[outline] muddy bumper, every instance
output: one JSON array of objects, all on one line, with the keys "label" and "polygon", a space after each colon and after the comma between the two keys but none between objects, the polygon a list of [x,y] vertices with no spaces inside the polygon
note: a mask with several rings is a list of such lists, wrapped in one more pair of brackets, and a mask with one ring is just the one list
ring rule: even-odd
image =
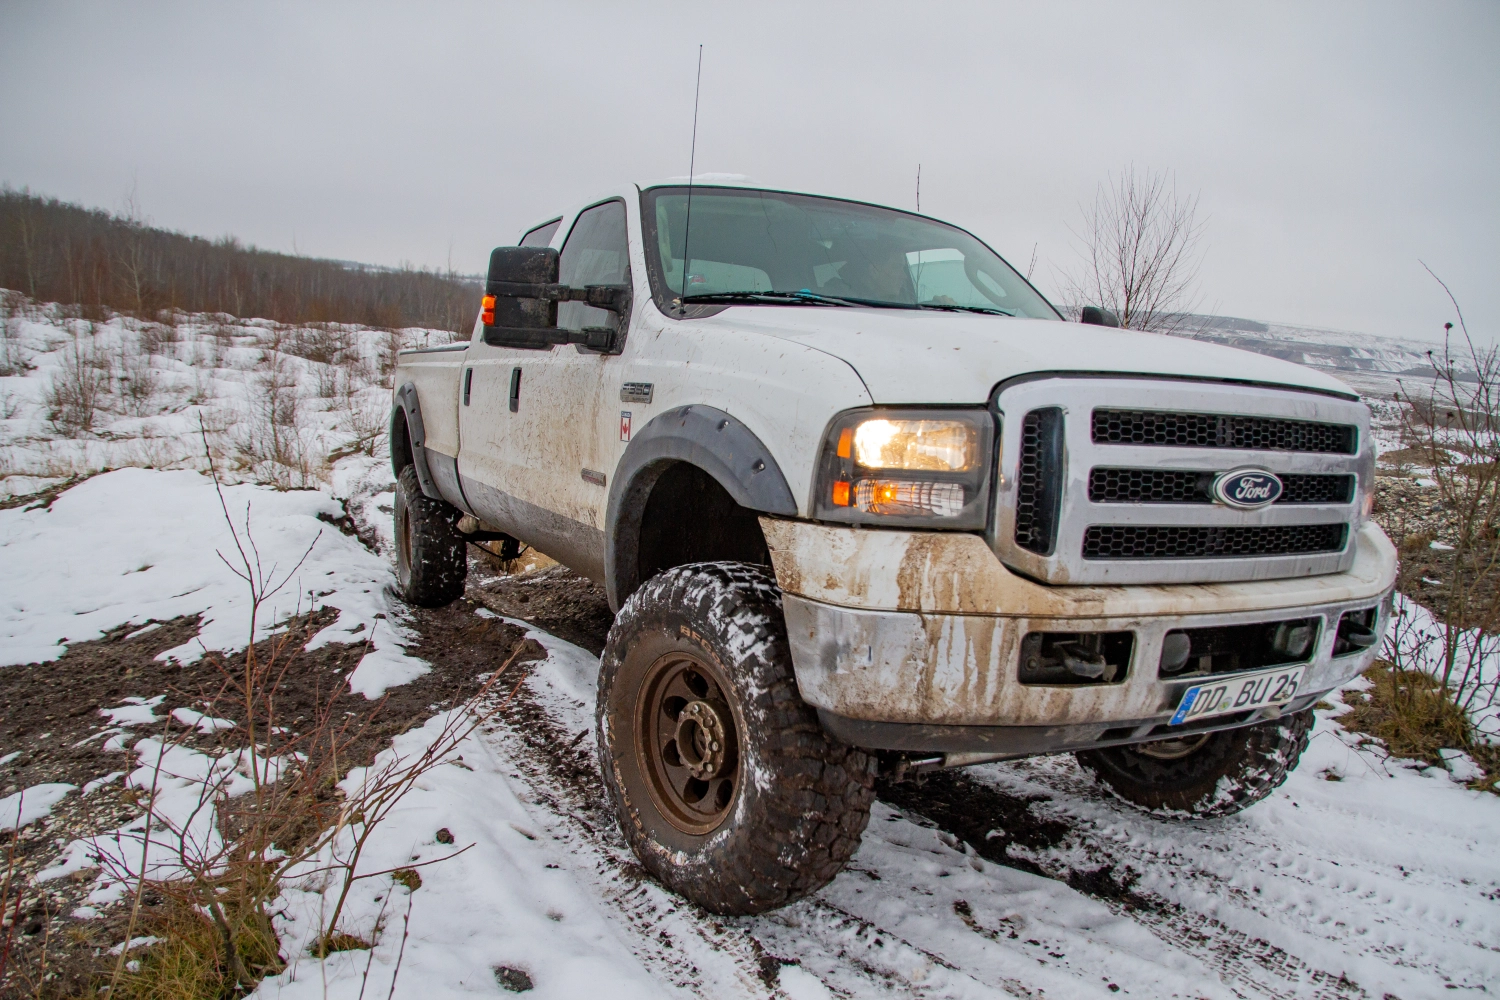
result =
[{"label": "muddy bumper", "polygon": [[[1021,755],[1136,742],[1183,731],[1168,722],[1187,689],[1205,680],[1203,670],[1245,669],[1231,654],[1194,661],[1172,675],[1163,668],[1168,633],[1189,633],[1197,649],[1220,649],[1286,621],[1313,628],[1299,697],[1288,706],[1216,717],[1191,727],[1199,731],[1251,724],[1305,707],[1367,668],[1378,647],[1352,648],[1339,629],[1347,614],[1383,635],[1395,573],[1395,550],[1378,528],[1368,524],[1355,535],[1356,559],[1348,572],[1312,578],[1232,584],[1137,587],[1052,587],[1007,572],[978,536],[839,529],[798,522],[763,519],[778,574],[799,689],[833,735],[855,745],[905,751]],[[1109,679],[1024,677],[1023,658],[1035,666],[1040,636],[1067,636],[1112,632],[1118,665]]]}]

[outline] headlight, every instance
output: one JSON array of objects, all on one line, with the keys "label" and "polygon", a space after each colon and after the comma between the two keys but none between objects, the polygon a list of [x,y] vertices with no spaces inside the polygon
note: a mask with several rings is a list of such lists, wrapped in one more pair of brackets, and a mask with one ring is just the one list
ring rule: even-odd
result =
[{"label": "headlight", "polygon": [[839,414],[828,427],[815,490],[814,511],[818,519],[895,526],[917,526],[977,530],[986,526],[989,497],[989,471],[994,457],[995,417],[986,409],[859,409]]}]

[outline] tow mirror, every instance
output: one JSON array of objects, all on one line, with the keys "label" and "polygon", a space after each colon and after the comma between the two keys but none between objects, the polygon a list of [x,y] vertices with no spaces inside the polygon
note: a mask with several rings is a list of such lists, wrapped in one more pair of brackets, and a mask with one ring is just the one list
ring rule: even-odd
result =
[{"label": "tow mirror", "polygon": [[1084,306],[1080,313],[1079,322],[1083,324],[1096,325],[1115,328],[1120,326],[1118,318],[1114,313],[1096,306]]},{"label": "tow mirror", "polygon": [[521,247],[497,247],[492,251],[481,310],[484,342],[494,345],[544,348],[557,344],[576,343],[593,350],[614,351],[617,331],[600,326],[576,331],[557,329],[557,303],[574,300],[625,317],[630,309],[629,285],[592,285],[581,289],[559,284],[559,252],[551,248]]}]

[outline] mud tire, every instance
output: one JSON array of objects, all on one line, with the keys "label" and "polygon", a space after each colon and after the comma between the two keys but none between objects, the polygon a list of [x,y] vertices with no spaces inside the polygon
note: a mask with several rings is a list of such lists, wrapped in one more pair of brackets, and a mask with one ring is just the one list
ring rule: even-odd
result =
[{"label": "mud tire", "polygon": [[455,524],[462,513],[448,503],[428,497],[422,493],[414,465],[406,465],[397,478],[393,512],[397,558],[397,581],[400,594],[409,603],[423,607],[443,607],[463,595],[467,569],[466,543]]},{"label": "mud tire", "polygon": [[[662,884],[714,914],[754,914],[785,905],[820,889],[834,878],[857,849],[871,810],[876,761],[867,752],[837,743],[823,732],[814,710],[803,702],[796,686],[779,592],[770,569],[741,562],[690,564],[665,571],[645,583],[626,602],[609,633],[598,681],[597,728],[603,781],[626,838],[646,869]],[[738,759],[734,793],[718,826],[701,835],[686,833],[666,817],[642,756],[635,734],[648,727],[650,678],[657,665],[678,656],[693,656],[723,678]]]},{"label": "mud tire", "polygon": [[1308,744],[1314,712],[1310,709],[1257,725],[1210,733],[1204,744],[1186,756],[1174,760],[1160,759],[1144,753],[1135,745],[1076,752],[1076,759],[1116,796],[1134,806],[1153,814],[1183,818],[1211,818],[1232,815],[1267,797],[1284,782]]}]

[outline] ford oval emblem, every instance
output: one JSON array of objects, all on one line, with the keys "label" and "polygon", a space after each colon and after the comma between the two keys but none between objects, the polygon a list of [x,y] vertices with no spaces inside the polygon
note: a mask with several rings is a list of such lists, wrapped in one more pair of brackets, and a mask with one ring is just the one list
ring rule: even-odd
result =
[{"label": "ford oval emblem", "polygon": [[1259,470],[1241,469],[1221,474],[1215,479],[1212,490],[1214,498],[1225,505],[1240,509],[1255,509],[1266,506],[1276,501],[1283,494],[1283,484],[1275,474]]}]

